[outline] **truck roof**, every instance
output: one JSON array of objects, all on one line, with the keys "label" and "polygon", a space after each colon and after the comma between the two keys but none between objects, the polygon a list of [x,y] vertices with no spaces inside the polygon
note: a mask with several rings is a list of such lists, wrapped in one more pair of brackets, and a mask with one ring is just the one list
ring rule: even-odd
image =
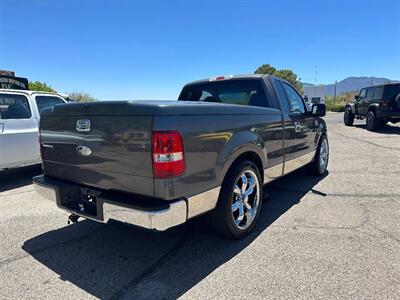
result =
[{"label": "truck roof", "polygon": [[40,91],[26,90],[8,89],[0,89],[0,93],[22,93],[30,96],[34,94],[42,94],[55,95],[60,96],[64,98],[65,98],[65,95],[55,92],[48,92]]},{"label": "truck roof", "polygon": [[370,85],[362,88],[362,89],[366,88],[375,87],[382,87],[394,85],[400,85],[400,81],[394,81],[390,82],[381,84]]},{"label": "truck roof", "polygon": [[[267,77],[273,75],[265,74],[242,74],[240,75],[225,75],[217,76],[199,80],[192,81],[186,84],[187,85],[197,84],[202,83],[206,83],[211,81],[222,80],[241,79],[251,79]],[[216,79],[220,77],[225,77],[225,79]]]}]

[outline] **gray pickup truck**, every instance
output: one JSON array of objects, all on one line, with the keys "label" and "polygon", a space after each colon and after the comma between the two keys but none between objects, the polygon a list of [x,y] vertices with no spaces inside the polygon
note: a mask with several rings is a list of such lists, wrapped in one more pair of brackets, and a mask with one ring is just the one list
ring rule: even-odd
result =
[{"label": "gray pickup truck", "polygon": [[190,83],[184,86],[177,101],[104,101],[92,103],[75,103],[58,105],[43,112],[40,124],[40,141],[44,175],[33,178],[36,189],[42,196],[55,202],[59,208],[71,213],[70,219],[74,221],[79,217],[106,223],[111,219],[154,230],[164,230],[183,223],[194,217],[207,213],[218,231],[227,236],[237,238],[243,237],[253,229],[260,214],[262,198],[262,185],[306,165],[317,175],[326,174],[329,152],[326,123],[321,117],[325,115],[325,106],[319,103],[307,108],[299,93],[284,79],[268,75],[247,75],[243,76],[222,76]]}]

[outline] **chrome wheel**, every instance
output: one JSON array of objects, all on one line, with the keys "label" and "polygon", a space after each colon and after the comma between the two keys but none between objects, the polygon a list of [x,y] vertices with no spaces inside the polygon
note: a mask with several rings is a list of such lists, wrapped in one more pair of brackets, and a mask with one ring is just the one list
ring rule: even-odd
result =
[{"label": "chrome wheel", "polygon": [[325,172],[325,171],[327,167],[329,156],[329,148],[328,143],[326,139],[324,139],[321,144],[320,148],[319,157],[319,166],[321,173]]},{"label": "chrome wheel", "polygon": [[256,174],[251,170],[246,170],[240,176],[237,181],[234,187],[233,197],[231,209],[232,209],[232,216],[235,224],[238,229],[244,230],[248,228],[253,223],[259,209],[260,204],[261,190],[260,184]]}]

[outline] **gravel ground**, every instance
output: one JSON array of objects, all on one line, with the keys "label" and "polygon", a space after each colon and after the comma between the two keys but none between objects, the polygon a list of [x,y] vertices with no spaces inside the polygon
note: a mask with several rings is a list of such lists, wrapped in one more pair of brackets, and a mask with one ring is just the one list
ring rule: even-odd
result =
[{"label": "gravel ground", "polygon": [[355,127],[344,127],[341,114],[329,113],[326,118],[328,124],[331,155],[328,175],[324,178],[309,177],[303,169],[264,187],[271,195],[271,200],[265,204],[258,225],[253,234],[244,240],[233,241],[214,236],[202,218],[163,233],[154,233],[118,223],[102,224],[86,221],[67,226],[67,215],[34,192],[30,177],[40,173],[40,168],[27,168],[4,172],[0,176],[0,299],[75,299],[104,298],[110,299],[173,298],[257,298],[280,299],[284,298],[323,299],[341,298],[400,299],[400,126],[392,125],[377,133],[367,132],[363,122],[356,122]]}]

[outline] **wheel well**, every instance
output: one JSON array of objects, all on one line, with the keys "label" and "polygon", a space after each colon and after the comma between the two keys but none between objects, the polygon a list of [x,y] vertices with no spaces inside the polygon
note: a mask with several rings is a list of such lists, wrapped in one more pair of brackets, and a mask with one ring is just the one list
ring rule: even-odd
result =
[{"label": "wheel well", "polygon": [[259,171],[261,178],[262,182],[264,182],[264,170],[262,161],[259,156],[259,155],[254,152],[245,152],[238,156],[233,162],[229,168],[227,172],[228,174],[232,167],[234,166],[238,163],[242,161],[247,160],[252,161],[257,167]]},{"label": "wheel well", "polygon": [[376,107],[375,106],[371,106],[368,108],[368,112],[372,111],[375,112],[376,112]]}]

